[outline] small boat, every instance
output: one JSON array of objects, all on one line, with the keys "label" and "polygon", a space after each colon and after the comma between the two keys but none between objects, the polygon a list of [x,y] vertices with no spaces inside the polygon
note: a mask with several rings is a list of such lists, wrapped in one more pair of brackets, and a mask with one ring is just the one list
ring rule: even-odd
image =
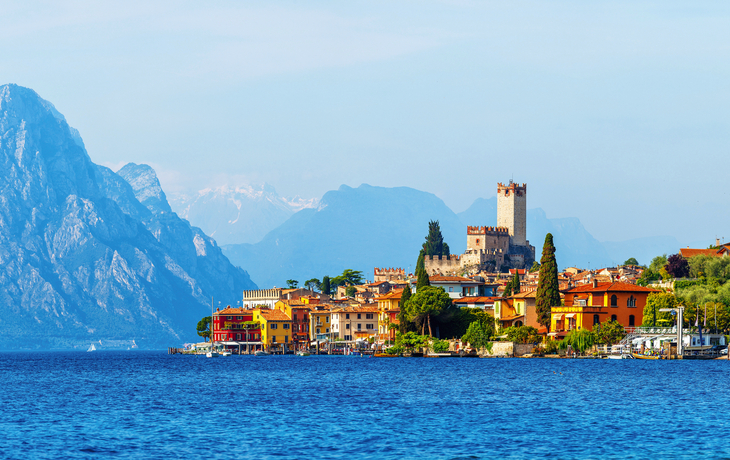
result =
[{"label": "small boat", "polygon": [[397,354],[379,353],[376,353],[372,356],[378,358],[390,358],[401,357]]},{"label": "small boat", "polygon": [[259,350],[254,353],[256,357],[257,356],[267,356],[271,354],[267,352],[262,350]]},{"label": "small boat", "polygon": [[310,356],[311,354],[309,352],[305,351],[300,351],[295,354],[298,356]]},{"label": "small boat", "polygon": [[226,357],[228,356],[232,356],[232,352],[228,351],[222,351],[220,354],[220,356]]},{"label": "small boat", "polygon": [[618,360],[623,359],[634,359],[632,355],[630,354],[623,353],[621,354],[612,354],[606,355],[607,360],[608,359],[614,359]]},{"label": "small boat", "polygon": [[206,357],[209,358],[213,358],[218,357],[220,356],[218,352],[214,351],[210,351],[206,353]]},{"label": "small boat", "polygon": [[639,359],[654,360],[658,360],[663,358],[662,356],[644,355],[636,353],[632,353],[631,355],[633,359]]},{"label": "small boat", "polygon": [[92,343],[87,351],[88,352],[90,352],[97,351],[97,350],[94,344]]}]

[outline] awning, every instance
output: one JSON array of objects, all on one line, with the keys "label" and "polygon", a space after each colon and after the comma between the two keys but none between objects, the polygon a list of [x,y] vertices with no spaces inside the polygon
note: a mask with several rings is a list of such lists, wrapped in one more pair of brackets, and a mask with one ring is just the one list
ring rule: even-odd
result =
[{"label": "awning", "polygon": [[570,313],[565,315],[566,318],[574,318],[576,317],[576,313]]},{"label": "awning", "polygon": [[561,320],[566,315],[562,314],[554,314],[552,315],[554,320]]}]

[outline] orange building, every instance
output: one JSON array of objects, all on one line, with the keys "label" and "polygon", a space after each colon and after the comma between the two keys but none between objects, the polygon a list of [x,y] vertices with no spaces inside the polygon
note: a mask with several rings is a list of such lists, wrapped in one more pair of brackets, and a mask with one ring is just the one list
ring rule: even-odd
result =
[{"label": "orange building", "polygon": [[611,320],[616,321],[626,328],[633,328],[641,325],[643,318],[643,311],[649,294],[658,290],[623,282],[615,282],[598,283],[595,279],[592,283],[576,286],[564,292],[565,296],[564,306],[553,306],[551,313],[552,317],[551,321],[550,336],[559,337],[566,336],[568,331],[575,329],[583,329],[592,330],[596,324]]},{"label": "orange building", "polygon": [[378,342],[395,341],[397,329],[389,327],[392,324],[399,324],[398,315],[400,312],[400,300],[404,289],[395,289],[386,294],[382,295],[377,298],[378,308]]}]

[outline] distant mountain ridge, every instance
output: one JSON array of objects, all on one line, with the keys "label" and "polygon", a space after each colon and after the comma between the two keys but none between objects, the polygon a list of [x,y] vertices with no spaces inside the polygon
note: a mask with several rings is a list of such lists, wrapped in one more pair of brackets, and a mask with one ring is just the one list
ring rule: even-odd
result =
[{"label": "distant mountain ridge", "polygon": [[0,86],[0,264],[0,348],[87,348],[92,341],[102,350],[106,344],[161,348],[196,339],[195,325],[209,310],[211,295],[230,302],[238,299],[242,290],[255,287],[245,271],[230,264],[213,240],[172,213],[162,194],[154,190],[155,180],[148,170],[137,170],[136,192],[152,209],[142,204],[130,184],[112,171],[91,161],[79,135],[53,106],[29,89],[14,85]]},{"label": "distant mountain ridge", "polygon": [[293,214],[302,209],[317,207],[318,203],[317,199],[287,198],[281,197],[272,186],[265,184],[261,187],[247,186],[230,187],[226,185],[220,187],[204,189],[191,196],[183,194],[176,194],[171,197],[171,204],[180,216],[194,223],[216,239],[220,244],[243,243],[257,243],[270,231],[282,224]]}]

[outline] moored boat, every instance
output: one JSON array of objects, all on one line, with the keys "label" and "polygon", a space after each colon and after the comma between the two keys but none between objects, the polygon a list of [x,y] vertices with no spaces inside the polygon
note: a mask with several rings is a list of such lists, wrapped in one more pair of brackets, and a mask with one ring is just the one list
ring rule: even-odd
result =
[{"label": "moored boat", "polygon": [[656,360],[663,359],[663,357],[658,355],[657,356],[651,355],[644,355],[636,353],[632,353],[631,355],[633,359],[637,359]]},{"label": "moored boat", "polygon": [[254,353],[256,357],[257,356],[267,356],[271,354],[267,352],[262,350],[259,350]]}]

